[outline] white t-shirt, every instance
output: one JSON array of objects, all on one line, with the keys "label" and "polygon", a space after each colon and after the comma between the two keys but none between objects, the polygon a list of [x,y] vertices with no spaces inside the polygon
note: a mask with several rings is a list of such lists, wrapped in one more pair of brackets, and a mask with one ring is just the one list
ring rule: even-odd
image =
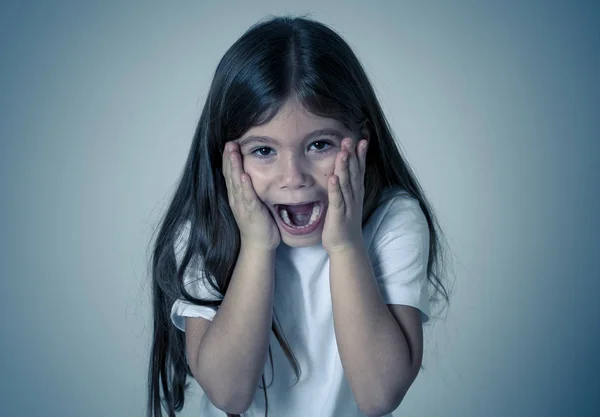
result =
[{"label": "white t-shirt", "polygon": [[[294,371],[273,333],[270,342],[273,357],[274,381],[271,385],[271,366],[268,356],[264,369],[269,406],[269,415],[292,417],[321,416],[363,417],[344,374],[335,338],[329,278],[329,258],[321,245],[297,248],[290,247],[282,243],[276,251],[274,306],[280,325],[301,369],[301,377],[296,385],[292,386],[296,380]],[[402,304],[419,308],[423,323],[429,319],[429,297],[427,285],[427,263],[429,252],[429,239],[428,224],[417,200],[410,197],[406,191],[397,189],[386,191],[395,195],[375,210],[363,229],[364,242],[369,254],[380,291],[386,304]],[[183,300],[177,300],[172,307],[171,318],[175,326],[185,332],[185,317],[201,317],[212,320],[216,309],[194,305]],[[186,271],[186,286],[191,295],[215,299],[222,298],[209,287],[204,287],[202,280],[189,278],[190,274]],[[265,403],[261,379],[253,403],[243,416],[264,417]],[[224,417],[224,412],[213,406],[204,394],[199,415],[207,417]],[[186,228],[176,244],[177,263],[181,262],[186,243]]]}]

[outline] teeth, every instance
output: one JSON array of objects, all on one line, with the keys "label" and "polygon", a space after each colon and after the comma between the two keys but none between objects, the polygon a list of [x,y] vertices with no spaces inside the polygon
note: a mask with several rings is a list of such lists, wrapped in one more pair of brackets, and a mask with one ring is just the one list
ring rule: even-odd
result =
[{"label": "teeth", "polygon": [[289,214],[285,209],[282,208],[278,211],[281,217],[288,226],[298,229],[302,229],[307,227],[313,224],[319,218],[321,210],[320,204],[318,202],[313,205],[313,210],[308,224],[304,226],[297,226],[293,225],[290,219]]},{"label": "teeth", "polygon": [[313,207],[313,211],[308,225],[310,225],[316,221],[319,217],[320,213],[320,205],[319,203],[315,203]]},{"label": "teeth", "polygon": [[282,218],[284,221],[288,226],[294,227],[290,220],[288,212],[284,209],[280,209],[279,213]]}]

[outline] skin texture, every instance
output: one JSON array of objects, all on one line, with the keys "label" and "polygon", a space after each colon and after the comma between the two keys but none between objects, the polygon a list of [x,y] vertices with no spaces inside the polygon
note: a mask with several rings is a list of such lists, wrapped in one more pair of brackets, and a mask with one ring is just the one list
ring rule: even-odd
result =
[{"label": "skin texture", "polygon": [[223,172],[226,183],[229,203],[240,231],[241,245],[244,249],[250,247],[267,252],[273,252],[280,243],[281,239],[278,228],[266,207],[258,197],[253,187],[252,181],[248,174],[243,173],[242,162],[238,150],[237,144],[231,142],[226,144],[225,151],[223,155]]},{"label": "skin texture", "polygon": [[[307,111],[297,102],[289,100],[269,123],[252,128],[240,138],[227,144],[226,151],[233,156],[231,176],[233,182],[244,179],[253,187],[247,190],[246,209],[237,208],[239,213],[255,210],[263,213],[263,208],[255,202],[254,196],[261,201],[271,215],[271,221],[277,225],[282,242],[290,246],[310,246],[322,243],[322,230],[327,229],[326,238],[331,238],[331,244],[339,244],[345,237],[339,237],[347,231],[336,229],[341,225],[340,218],[331,219],[328,213],[329,207],[330,187],[338,186],[328,184],[331,178],[342,165],[341,159],[345,152],[355,147],[358,140],[357,136],[337,120],[317,116]],[[275,204],[292,204],[318,200],[322,202],[322,214],[326,221],[315,231],[307,235],[297,236],[289,234],[280,225],[281,220],[275,209]],[[263,216],[249,216],[245,218],[247,226],[242,225],[239,229],[256,230],[244,237],[253,238],[258,245],[271,248],[277,239],[271,236],[272,224]],[[331,131],[310,137],[306,137],[313,132],[326,129]],[[256,139],[249,141],[251,137],[269,137],[273,140]],[[260,233],[258,229],[269,230],[268,237]],[[355,235],[360,233],[360,223],[357,230],[353,231]],[[256,221],[257,227],[250,226],[251,221]],[[345,137],[345,146],[342,150],[342,141]],[[359,208],[362,212],[362,198]],[[324,246],[330,242],[326,240]]]},{"label": "skin texture", "polygon": [[368,140],[360,140],[355,150],[352,139],[347,138],[342,141],[342,151],[336,156],[334,175],[328,180],[328,194],[329,206],[322,236],[322,242],[323,246],[329,254],[341,251],[348,247],[359,246],[363,244],[361,223],[364,197],[364,178]]},{"label": "skin texture", "polygon": [[[231,205],[242,235],[242,248],[258,248],[272,253],[281,240],[290,246],[310,246],[322,243],[330,258],[330,284],[335,334],[342,365],[359,408],[368,416],[382,416],[396,409],[417,376],[422,359],[423,341],[422,327],[419,310],[410,306],[385,304],[377,284],[371,263],[362,238],[361,220],[364,195],[365,162],[368,145],[368,134],[362,131],[361,140],[337,121],[312,115],[296,102],[289,101],[270,123],[252,129],[239,139],[227,144],[224,157],[224,169]],[[325,206],[324,225],[310,234],[299,236],[290,235],[280,225],[281,220],[275,211],[274,205],[306,202],[320,200]],[[339,133],[307,137],[312,131],[333,128]],[[273,139],[260,141],[247,139],[266,136]]]}]

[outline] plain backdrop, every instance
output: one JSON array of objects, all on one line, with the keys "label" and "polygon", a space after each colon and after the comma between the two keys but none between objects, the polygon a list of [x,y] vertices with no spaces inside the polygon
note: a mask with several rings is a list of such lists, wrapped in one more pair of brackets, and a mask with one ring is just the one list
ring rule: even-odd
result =
[{"label": "plain backdrop", "polygon": [[[113,416],[143,417],[150,335],[149,271],[150,239],[180,175],[214,70],[225,51],[251,24],[272,14],[306,14],[331,26],[347,40],[365,66],[403,150],[438,215],[453,252],[455,287],[447,314],[426,329],[425,368],[394,415],[415,417],[598,416],[600,386],[599,227],[600,83],[600,8],[597,2],[470,2],[321,1],[125,2],[3,2],[0,8],[0,219],[0,319],[2,335],[0,363],[0,416],[80,417]],[[192,382],[183,416],[197,416],[198,389]]]}]

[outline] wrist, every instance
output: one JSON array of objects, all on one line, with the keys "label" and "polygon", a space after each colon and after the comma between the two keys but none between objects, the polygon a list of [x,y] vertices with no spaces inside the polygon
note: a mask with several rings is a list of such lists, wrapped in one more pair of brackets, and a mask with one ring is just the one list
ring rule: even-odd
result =
[{"label": "wrist", "polygon": [[256,242],[250,242],[242,240],[240,246],[240,254],[244,253],[251,256],[257,256],[261,258],[266,257],[275,257],[276,248],[272,248],[267,246],[263,246],[255,243]]},{"label": "wrist", "polygon": [[359,244],[352,242],[348,242],[350,243],[340,244],[330,248],[326,248],[326,252],[328,253],[329,257],[346,256],[351,256],[355,255],[359,253],[365,249],[363,241]]}]

